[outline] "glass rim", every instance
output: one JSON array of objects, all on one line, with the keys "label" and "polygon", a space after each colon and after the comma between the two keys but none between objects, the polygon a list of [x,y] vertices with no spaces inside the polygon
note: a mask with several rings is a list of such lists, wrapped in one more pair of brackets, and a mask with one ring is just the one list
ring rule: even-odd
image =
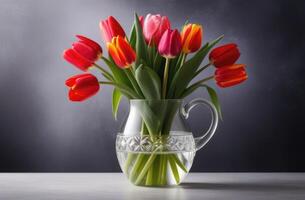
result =
[{"label": "glass rim", "polygon": [[181,102],[184,100],[182,99],[130,99],[129,101],[133,102],[146,101],[154,101],[159,102],[172,101]]}]

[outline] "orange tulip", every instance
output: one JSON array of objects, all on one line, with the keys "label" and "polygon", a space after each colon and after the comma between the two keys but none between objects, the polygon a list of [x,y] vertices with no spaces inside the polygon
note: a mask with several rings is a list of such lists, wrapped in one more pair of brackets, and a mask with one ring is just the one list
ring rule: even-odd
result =
[{"label": "orange tulip", "polygon": [[197,24],[187,24],[183,29],[181,34],[182,40],[182,52],[185,53],[192,53],[196,51],[201,47],[203,32],[202,26]]},{"label": "orange tulip", "polygon": [[215,72],[215,79],[218,86],[223,87],[228,87],[239,84],[240,83],[244,81],[248,78],[247,74],[245,70],[245,65],[243,64],[234,64],[232,65],[224,66],[220,68],[217,68]]},{"label": "orange tulip", "polygon": [[121,68],[129,68],[131,65],[136,59],[136,54],[135,52],[130,45],[123,37],[119,36],[115,37],[114,37],[111,42],[107,43],[107,46],[109,53],[113,59],[116,64]]}]

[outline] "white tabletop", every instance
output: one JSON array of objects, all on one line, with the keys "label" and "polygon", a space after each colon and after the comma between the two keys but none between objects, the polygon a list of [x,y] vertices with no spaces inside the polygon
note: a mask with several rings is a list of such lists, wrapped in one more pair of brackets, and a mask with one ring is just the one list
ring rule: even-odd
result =
[{"label": "white tabletop", "polygon": [[175,187],[161,188],[138,187],[129,183],[122,173],[18,173],[2,173],[0,176],[0,200],[57,200],[89,200],[93,199],[100,200],[124,199],[131,200],[144,200],[171,199],[176,200],[183,199],[218,200],[222,199],[229,200],[257,200],[261,199],[288,200],[305,200],[305,173],[191,173],[181,185]]}]

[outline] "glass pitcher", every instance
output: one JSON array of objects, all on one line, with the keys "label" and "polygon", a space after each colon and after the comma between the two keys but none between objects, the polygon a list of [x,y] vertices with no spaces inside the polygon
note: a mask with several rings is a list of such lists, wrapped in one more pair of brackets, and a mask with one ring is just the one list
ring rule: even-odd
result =
[{"label": "glass pitcher", "polygon": [[[121,130],[116,139],[116,150],[118,161],[123,172],[133,184],[144,186],[159,186],[178,185],[185,177],[191,168],[196,151],[202,148],[211,138],[215,132],[218,122],[218,114],[213,104],[204,99],[195,99],[183,106],[183,100],[177,99],[150,100],[138,99],[134,99],[130,101],[130,109],[129,114],[124,123]],[[186,122],[190,112],[196,105],[203,105],[208,107],[211,112],[212,119],[208,131],[200,137],[194,137]]]}]

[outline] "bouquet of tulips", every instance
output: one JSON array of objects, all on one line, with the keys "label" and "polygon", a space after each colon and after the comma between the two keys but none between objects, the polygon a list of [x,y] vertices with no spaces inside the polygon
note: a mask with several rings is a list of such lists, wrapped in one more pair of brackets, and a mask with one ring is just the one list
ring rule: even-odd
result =
[{"label": "bouquet of tulips", "polygon": [[[66,60],[84,72],[93,69],[100,70],[103,80],[99,80],[94,75],[87,73],[73,76],[66,81],[66,84],[69,88],[69,99],[72,101],[82,101],[96,94],[99,90],[101,85],[110,85],[114,87],[113,91],[112,102],[113,114],[115,118],[122,95],[129,99],[146,99],[151,100],[174,99],[183,99],[199,88],[206,88],[210,97],[212,102],[220,114],[220,108],[215,90],[206,84],[210,80],[215,80],[219,87],[224,88],[236,85],[247,79],[247,75],[245,69],[245,65],[235,63],[240,55],[239,51],[236,44],[228,44],[212,49],[223,37],[222,35],[213,41],[202,44],[203,36],[203,29],[201,25],[197,24],[187,23],[182,26],[181,30],[172,29],[169,19],[165,16],[148,14],[146,17],[135,15],[134,22],[132,26],[130,36],[126,35],[124,30],[116,19],[111,16],[100,22],[100,29],[107,47],[108,56],[103,56],[103,52],[101,46],[96,42],[84,36],[77,35],[78,41],[72,44],[72,47],[64,51],[63,56]],[[142,134],[153,137],[157,135],[168,135],[169,128],[171,124],[171,118],[167,117],[160,125],[159,120],[152,117],[147,110],[155,110],[159,109],[150,107],[149,109],[144,109],[147,113],[143,115],[144,121]],[[204,70],[211,66],[215,66],[215,73],[196,82],[191,82],[194,78],[199,76]],[[175,163],[183,170],[183,164],[179,163],[178,159],[167,157],[168,160]],[[203,60],[209,53],[209,63],[202,65]],[[104,62],[108,69],[97,63],[100,59]],[[132,160],[140,160],[130,155],[130,164]],[[134,180],[143,181],[142,179],[133,176]],[[143,158],[148,155],[142,155]],[[137,169],[140,173],[141,169]]]}]

